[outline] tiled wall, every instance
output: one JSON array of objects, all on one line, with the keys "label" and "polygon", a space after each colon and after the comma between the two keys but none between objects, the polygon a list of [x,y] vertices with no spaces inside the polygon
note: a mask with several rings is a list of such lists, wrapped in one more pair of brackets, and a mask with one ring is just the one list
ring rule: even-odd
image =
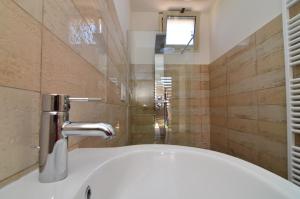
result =
[{"label": "tiled wall", "polygon": [[151,144],[155,142],[154,137],[155,133],[154,126],[154,117],[155,113],[154,106],[154,86],[155,82],[154,73],[154,65],[150,64],[131,64],[131,77],[132,97],[130,103],[130,144]]},{"label": "tiled wall", "polygon": [[1,0],[0,5],[0,105],[0,184],[4,184],[10,181],[17,174],[25,172],[36,165],[38,152],[31,147],[38,144],[38,138],[41,104],[41,93],[61,93],[79,97],[103,97],[103,103],[91,103],[85,104],[73,103],[69,119],[76,121],[95,121],[108,122],[116,128],[118,135],[114,140],[107,142],[97,138],[70,138],[70,147],[115,146],[127,144],[127,100],[120,101],[121,83],[128,89],[129,64],[128,64],[126,43],[118,21],[112,0],[22,0]]},{"label": "tiled wall", "polygon": [[181,145],[204,148],[209,148],[210,142],[209,112],[209,76],[208,65],[166,65],[165,72],[165,77],[172,77],[172,96],[170,102],[170,113],[169,118],[170,122],[168,130],[168,134],[167,143],[172,144]]},{"label": "tiled wall", "polygon": [[285,87],[284,60],[281,15],[273,20],[213,63],[210,65],[210,94],[211,136],[211,145],[212,149],[233,155],[261,166],[279,175],[286,177],[287,173],[286,146],[286,120]]},{"label": "tiled wall", "polygon": [[[171,144],[208,148],[210,143],[209,138],[209,80],[208,65],[165,65],[165,77],[172,77],[172,96],[170,102],[170,111],[169,120],[170,122],[168,130],[166,143]],[[154,125],[154,117],[155,113],[154,108],[154,65],[132,65],[132,84],[133,96],[130,105],[130,114],[131,118],[130,122],[131,126],[130,130],[131,144],[147,144],[155,142],[154,138],[155,134]]]}]

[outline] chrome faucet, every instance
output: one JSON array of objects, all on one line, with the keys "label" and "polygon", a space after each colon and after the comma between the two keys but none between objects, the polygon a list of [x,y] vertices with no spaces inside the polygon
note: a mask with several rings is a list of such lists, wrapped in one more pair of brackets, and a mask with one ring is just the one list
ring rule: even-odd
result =
[{"label": "chrome faucet", "polygon": [[44,95],[43,94],[42,105],[41,126],[40,131],[39,145],[40,149],[39,154],[39,181],[43,183],[48,183],[62,180],[67,177],[68,173],[68,136],[97,136],[106,139],[112,139],[115,135],[115,131],[111,125],[103,123],[91,123],[73,122],[69,121],[70,102],[74,101],[77,102],[101,101],[101,99],[95,98],[72,98],[66,95],[48,94]]}]

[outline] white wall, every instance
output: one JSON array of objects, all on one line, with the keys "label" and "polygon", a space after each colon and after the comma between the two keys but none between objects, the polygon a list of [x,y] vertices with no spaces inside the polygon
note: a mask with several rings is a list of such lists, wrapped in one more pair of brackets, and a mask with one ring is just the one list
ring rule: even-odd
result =
[{"label": "white wall", "polygon": [[165,56],[165,63],[170,64],[209,64],[210,62],[210,13],[208,12],[202,12],[200,16],[200,28],[199,32],[200,36],[199,43],[199,51],[194,53],[186,52],[183,55],[179,54],[169,54]]},{"label": "white wall", "polygon": [[130,30],[137,31],[159,31],[159,13],[157,12],[132,12],[131,15],[131,21]]},{"label": "white wall", "polygon": [[264,25],[270,21],[281,13],[281,0],[217,0],[211,9],[211,47],[210,49],[211,61],[213,61],[225,53],[240,42],[255,32]]},{"label": "white wall", "polygon": [[129,42],[130,60],[131,64],[154,64],[154,53],[155,45],[156,31],[132,31],[132,29],[129,33]]},{"label": "white wall", "polygon": [[[131,58],[131,64],[154,64],[154,56],[155,40],[155,36],[159,29],[159,16],[158,12],[133,12],[131,15],[131,23],[129,37],[129,42]],[[210,58],[210,38],[210,12],[202,12],[200,16],[200,27],[199,52],[195,53],[189,53],[187,52],[182,55],[180,54],[173,54],[165,56],[165,64],[209,64]]]},{"label": "white wall", "polygon": [[120,24],[124,35],[124,37],[127,41],[127,35],[130,25],[130,21],[131,11],[130,0],[113,0],[117,13]]}]

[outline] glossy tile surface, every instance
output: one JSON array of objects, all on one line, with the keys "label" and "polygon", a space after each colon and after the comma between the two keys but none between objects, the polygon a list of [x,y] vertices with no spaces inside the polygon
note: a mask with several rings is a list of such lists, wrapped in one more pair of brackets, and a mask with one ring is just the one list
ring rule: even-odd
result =
[{"label": "glossy tile surface", "polygon": [[30,90],[39,91],[40,89],[40,75],[41,53],[41,25],[11,0],[5,0],[0,2],[0,52],[0,85]]},{"label": "glossy tile surface", "polygon": [[[170,104],[169,111],[169,124],[167,132],[167,137],[165,142],[168,144],[173,144],[191,146],[205,148],[209,148],[210,141],[209,134],[210,129],[209,114],[209,79],[208,66],[203,65],[167,65],[164,72],[165,76],[172,79]],[[148,144],[156,142],[155,135],[154,86],[154,65],[131,65],[132,69],[132,73],[133,97],[131,102],[130,117],[131,131],[130,138],[132,144]]]},{"label": "glossy tile surface", "polygon": [[0,151],[1,162],[0,167],[0,179],[4,179],[35,164],[37,160],[38,151],[32,148],[32,146],[38,146],[38,137],[40,114],[40,94],[36,92],[21,90],[12,88],[0,87],[0,94],[1,96],[0,101],[1,105],[0,110],[0,124],[1,128]]},{"label": "glossy tile surface", "polygon": [[[31,145],[37,145],[38,139],[40,112],[40,95],[46,93],[60,93],[78,97],[99,97],[103,99],[101,103],[72,103],[70,117],[72,121],[103,122],[111,123],[117,129],[118,135],[113,141],[104,141],[100,139],[78,138],[70,138],[69,151],[78,147],[97,147],[126,145],[128,138],[128,104],[129,98],[128,73],[129,69],[127,48],[114,6],[113,1],[91,0],[82,1],[76,0],[2,0],[0,4],[0,91],[2,108],[1,112],[0,131],[1,140],[0,149],[0,165],[0,187],[15,180],[34,168],[37,161],[37,151],[32,149]],[[125,99],[121,102],[121,84],[125,91]]]}]

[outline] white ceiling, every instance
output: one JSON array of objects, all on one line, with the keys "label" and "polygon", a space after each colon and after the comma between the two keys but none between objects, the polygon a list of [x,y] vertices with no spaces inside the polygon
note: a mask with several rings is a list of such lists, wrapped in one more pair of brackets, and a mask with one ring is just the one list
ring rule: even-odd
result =
[{"label": "white ceiling", "polygon": [[193,11],[202,11],[207,9],[211,6],[214,1],[215,0],[131,0],[131,10],[134,12],[150,12],[163,11],[173,9],[185,8],[190,9]]}]

